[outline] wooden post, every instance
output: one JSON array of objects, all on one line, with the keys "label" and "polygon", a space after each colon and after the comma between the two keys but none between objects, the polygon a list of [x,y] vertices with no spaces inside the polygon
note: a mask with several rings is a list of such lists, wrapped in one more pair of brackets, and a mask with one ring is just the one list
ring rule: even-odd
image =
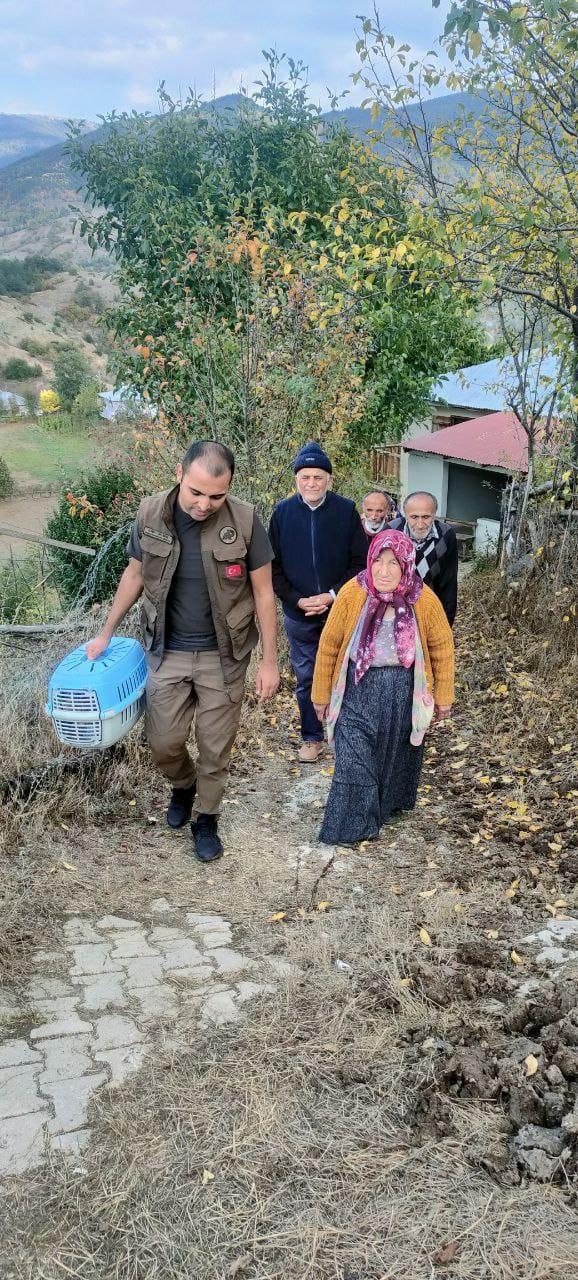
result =
[{"label": "wooden post", "polygon": [[84,629],[86,625],[86,620],[74,623],[70,622],[59,624],[32,624],[28,625],[22,624],[0,624],[0,635],[13,634],[27,636],[37,636],[47,634],[61,634],[71,631]]},{"label": "wooden post", "polygon": [[95,556],[96,552],[94,549],[49,538],[26,531],[10,527],[6,525],[0,524],[0,535],[10,536],[9,537],[41,544],[42,545],[82,554],[91,558]]}]

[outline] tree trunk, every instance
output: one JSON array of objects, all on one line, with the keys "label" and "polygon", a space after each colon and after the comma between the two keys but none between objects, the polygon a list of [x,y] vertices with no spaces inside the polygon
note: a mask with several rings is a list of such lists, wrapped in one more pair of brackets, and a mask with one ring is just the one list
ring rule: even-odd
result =
[{"label": "tree trunk", "polygon": [[[574,317],[572,321],[572,340],[573,344],[571,366],[571,392],[573,401],[572,418],[572,431],[571,454],[573,465],[578,468],[578,285],[573,290]],[[576,485],[576,472],[571,483]]]}]

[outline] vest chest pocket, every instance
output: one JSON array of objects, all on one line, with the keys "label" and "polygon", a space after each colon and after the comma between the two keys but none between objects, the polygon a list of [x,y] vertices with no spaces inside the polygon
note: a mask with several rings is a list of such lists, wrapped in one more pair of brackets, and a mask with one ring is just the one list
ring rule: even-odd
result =
[{"label": "vest chest pocket", "polygon": [[142,554],[142,562],[145,587],[151,596],[155,597],[157,593],[166,570],[169,559],[173,550],[173,541],[170,535],[155,535],[145,529],[140,537],[140,543]]},{"label": "vest chest pocket", "polygon": [[240,560],[225,562],[218,562],[217,569],[220,584],[226,588],[234,588],[245,584],[247,579],[247,571],[245,562]]},{"label": "vest chest pocket", "polygon": [[242,588],[247,584],[246,546],[242,538],[238,536],[234,551],[230,546],[222,545],[213,548],[213,557],[215,561],[219,584],[233,600],[235,596],[235,588]]}]

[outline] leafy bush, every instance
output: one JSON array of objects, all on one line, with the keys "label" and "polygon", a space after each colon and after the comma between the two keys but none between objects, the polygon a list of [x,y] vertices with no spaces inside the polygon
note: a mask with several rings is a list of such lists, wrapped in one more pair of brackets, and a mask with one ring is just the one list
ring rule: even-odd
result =
[{"label": "leafy bush", "polygon": [[6,498],[13,494],[15,487],[13,479],[8,466],[4,458],[0,454],[0,498]]},{"label": "leafy bush", "polygon": [[100,316],[105,309],[105,302],[97,289],[92,288],[80,281],[76,286],[72,295],[58,310],[58,315],[69,323],[78,327],[96,316]]},{"label": "leafy bush", "polygon": [[75,398],[73,404],[73,413],[76,419],[82,422],[99,417],[101,407],[98,392],[98,385],[94,382],[88,382],[81,389]]},{"label": "leafy bush", "polygon": [[42,429],[51,435],[74,434],[78,428],[78,422],[71,412],[60,410],[58,408],[56,412],[45,411],[42,421]]},{"label": "leafy bush", "polygon": [[26,406],[26,412],[28,417],[34,417],[37,411],[38,403],[36,394],[33,390],[25,389],[23,393]]},{"label": "leafy bush", "polygon": [[39,400],[40,408],[44,414],[53,414],[60,408],[58,396],[55,391],[48,389],[44,389],[40,391]]},{"label": "leafy bush", "polygon": [[25,337],[20,341],[20,346],[31,355],[40,358],[49,354],[50,350],[48,344],[34,337]]},{"label": "leafy bush", "polygon": [[42,367],[38,364],[31,364],[21,357],[11,357],[5,364],[3,370],[4,377],[9,380],[19,381],[23,381],[41,376],[42,372]]},{"label": "leafy bush", "polygon": [[68,348],[61,351],[57,356],[54,362],[54,387],[64,408],[70,408],[83,387],[90,381],[90,368],[84,356],[78,351],[72,348]]},{"label": "leafy bush", "polygon": [[96,315],[101,314],[105,308],[105,304],[101,294],[97,289],[79,281],[75,288],[73,296],[73,300],[78,307]]},{"label": "leafy bush", "polygon": [[42,288],[47,278],[61,270],[61,264],[57,259],[36,255],[32,255],[22,259],[0,259],[0,295],[16,295],[34,292]]},{"label": "leafy bush", "polygon": [[[134,517],[141,495],[133,476],[126,466],[113,463],[88,472],[75,483],[75,491],[63,490],[57,510],[46,524],[47,537],[100,549],[114,533],[123,527]],[[105,600],[113,594],[127,562],[126,551],[127,538],[123,535],[114,541],[99,566],[89,597],[95,601]],[[54,551],[57,584],[64,598],[69,604],[82,593],[89,567],[83,557],[68,552]]]}]

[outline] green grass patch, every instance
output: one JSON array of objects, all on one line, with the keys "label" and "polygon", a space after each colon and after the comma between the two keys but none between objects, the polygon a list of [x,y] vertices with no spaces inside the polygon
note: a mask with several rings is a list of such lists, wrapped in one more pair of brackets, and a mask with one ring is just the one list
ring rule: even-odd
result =
[{"label": "green grass patch", "polygon": [[63,433],[49,432],[36,423],[13,423],[0,426],[0,451],[17,484],[28,486],[34,484],[41,488],[52,488],[73,479],[75,475],[96,457],[99,451],[98,437],[85,428]]}]

